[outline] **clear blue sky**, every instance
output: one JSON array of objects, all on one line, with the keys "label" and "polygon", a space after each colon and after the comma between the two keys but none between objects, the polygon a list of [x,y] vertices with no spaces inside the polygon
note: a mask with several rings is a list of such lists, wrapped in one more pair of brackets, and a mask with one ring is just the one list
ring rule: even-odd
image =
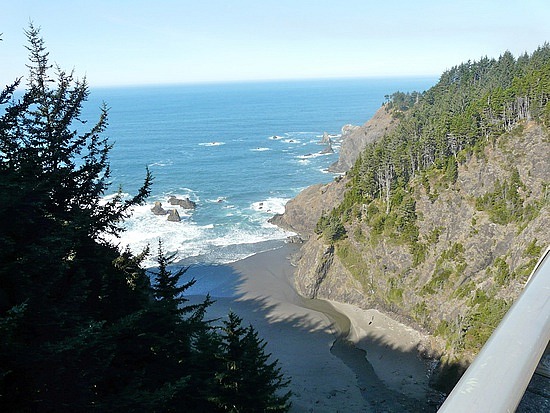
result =
[{"label": "clear blue sky", "polygon": [[516,56],[526,51],[530,52],[550,39],[550,0],[385,0],[154,0],[7,0],[0,7],[0,30],[3,40],[0,44],[0,85],[6,84],[19,75],[26,74],[26,42],[23,31],[31,20],[40,27],[52,60],[65,69],[75,69],[80,78],[85,75],[92,86],[278,79],[439,75],[442,71],[467,60],[477,60],[483,56],[496,57],[508,49]]}]

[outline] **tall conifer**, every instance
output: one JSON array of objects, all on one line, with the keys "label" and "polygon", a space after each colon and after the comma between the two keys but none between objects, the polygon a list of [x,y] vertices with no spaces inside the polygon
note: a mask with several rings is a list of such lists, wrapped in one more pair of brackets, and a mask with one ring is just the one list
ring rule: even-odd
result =
[{"label": "tall conifer", "polygon": [[[121,191],[108,202],[103,201],[110,175],[108,156],[111,146],[103,136],[107,123],[107,108],[103,106],[97,123],[88,130],[79,116],[88,95],[87,83],[56,67],[56,78],[51,77],[52,66],[38,29],[31,24],[27,33],[29,44],[29,74],[26,90],[18,100],[13,97],[20,80],[0,92],[0,193],[0,365],[0,412],[73,412],[77,411],[188,412],[225,411],[219,402],[220,388],[216,380],[223,367],[223,338],[205,318],[211,297],[192,305],[182,294],[195,282],[181,280],[187,268],[171,271],[172,256],[166,256],[160,242],[152,286],[143,265],[148,249],[134,256],[128,248],[120,252],[105,235],[118,235],[121,220],[129,216],[133,206],[142,204],[149,193],[152,178],[147,170],[143,185],[134,197],[124,201]],[[263,357],[263,347],[256,337],[241,340],[246,353],[258,352],[234,380],[244,380],[249,372],[268,370],[259,378],[272,384],[272,392],[285,385],[276,368]],[[262,391],[255,397],[272,404],[272,393]],[[239,405],[246,406],[252,394],[240,394]]]},{"label": "tall conifer", "polygon": [[[0,347],[0,404],[4,411],[74,411],[89,408],[97,398],[97,384],[110,355],[104,341],[108,318],[114,319],[127,316],[137,309],[147,295],[148,284],[144,271],[137,272],[133,281],[111,263],[120,255],[116,248],[101,238],[106,233],[118,233],[120,220],[129,215],[131,207],[143,202],[149,191],[150,177],[147,171],[144,185],[133,199],[123,201],[120,194],[105,204],[102,199],[109,185],[108,142],[102,135],[107,124],[107,110],[103,106],[98,122],[83,133],[84,123],[80,119],[81,109],[88,96],[88,85],[57,67],[55,79],[49,75],[53,68],[38,29],[31,24],[26,33],[29,44],[29,71],[26,90],[18,100],[13,98],[14,87],[10,86],[3,91],[1,101],[4,112],[0,119],[0,263],[0,324],[10,328]],[[132,292],[131,282],[142,290]]]}]

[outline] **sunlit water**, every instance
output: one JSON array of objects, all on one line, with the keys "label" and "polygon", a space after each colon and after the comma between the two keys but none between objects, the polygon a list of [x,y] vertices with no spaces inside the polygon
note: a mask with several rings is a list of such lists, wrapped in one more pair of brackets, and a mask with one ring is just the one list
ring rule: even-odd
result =
[{"label": "sunlit water", "polygon": [[[110,192],[114,193],[121,185],[123,192],[133,194],[142,182],[148,166],[155,178],[151,196],[146,205],[136,208],[131,219],[124,224],[126,230],[119,241],[122,246],[129,245],[136,253],[149,244],[154,251],[160,238],[166,249],[188,263],[228,263],[274,247],[290,234],[268,223],[268,219],[276,213],[283,212],[285,203],[305,187],[315,183],[330,181],[335,177],[326,171],[329,165],[337,160],[341,128],[346,124],[364,124],[384,102],[385,96],[396,91],[425,90],[435,83],[435,79],[411,79],[376,79],[193,85],[108,89],[93,89],[82,117],[92,122],[99,112],[100,103],[105,101],[110,109],[107,135],[115,145],[110,154],[113,184]],[[195,210],[178,209],[182,222],[168,222],[166,216],[156,216],[150,210],[156,200],[162,202],[165,209],[174,208],[166,201],[171,194],[181,198],[187,197],[198,204]],[[336,154],[319,154],[326,146],[320,142],[325,131],[332,136]]]}]

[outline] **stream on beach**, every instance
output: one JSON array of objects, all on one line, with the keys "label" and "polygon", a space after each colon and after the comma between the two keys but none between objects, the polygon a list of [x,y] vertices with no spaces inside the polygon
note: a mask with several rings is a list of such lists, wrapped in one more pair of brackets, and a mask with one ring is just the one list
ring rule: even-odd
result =
[{"label": "stream on beach", "polygon": [[[337,357],[350,369],[354,372],[357,378],[357,383],[362,395],[368,402],[374,412],[435,412],[444,399],[444,395],[433,389],[429,389],[424,396],[418,394],[417,397],[412,397],[391,389],[379,378],[369,360],[368,351],[358,347],[349,338],[352,321],[344,314],[336,309],[330,302],[319,299],[304,299],[304,305],[309,308],[323,313],[332,321],[335,329],[335,340],[330,350],[331,354]],[[431,374],[429,364],[432,360],[422,360],[418,354],[417,362],[425,366],[427,375]]]},{"label": "stream on beach", "polygon": [[[247,322],[251,323],[268,343],[268,350],[279,360],[284,371],[290,371],[294,382],[290,389],[299,395],[298,406],[292,410],[297,412],[309,405],[303,399],[307,398],[315,407],[314,411],[331,411],[329,406],[335,406],[339,396],[345,403],[354,394],[363,399],[361,407],[357,405],[347,411],[398,412],[435,412],[443,399],[442,394],[430,388],[428,384],[433,360],[422,359],[416,350],[406,352],[399,346],[403,343],[391,343],[392,337],[382,340],[375,336],[371,343],[367,334],[362,334],[360,344],[350,337],[351,330],[358,331],[364,326],[355,326],[351,323],[362,323],[357,317],[347,314],[347,308],[336,308],[334,304],[326,300],[304,298],[296,292],[293,281],[294,269],[288,258],[299,247],[283,243],[280,248],[260,253],[228,265],[204,265],[191,267],[188,275],[197,278],[197,283],[187,292],[192,296],[203,296],[208,292],[216,302],[211,316],[224,317],[228,310],[233,310]],[[397,323],[379,313],[374,324],[383,334],[384,328],[407,333],[408,328]],[[328,362],[330,374],[311,373],[302,370],[309,369],[316,371]],[[347,378],[343,384],[342,377],[344,371]],[[322,380],[321,385],[315,384],[316,380]],[[353,309],[361,314],[365,310]],[[318,405],[320,400],[325,406]]]}]

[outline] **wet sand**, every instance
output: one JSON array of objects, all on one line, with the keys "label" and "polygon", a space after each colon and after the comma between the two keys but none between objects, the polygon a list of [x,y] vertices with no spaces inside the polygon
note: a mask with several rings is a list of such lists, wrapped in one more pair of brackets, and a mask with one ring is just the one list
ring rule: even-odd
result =
[{"label": "wet sand", "polygon": [[198,298],[208,291],[216,301],[209,310],[209,318],[225,317],[231,309],[247,323],[251,323],[268,344],[266,348],[279,362],[284,374],[292,380],[290,389],[293,393],[291,412],[411,412],[436,411],[427,402],[430,392],[428,385],[428,363],[419,357],[417,349],[423,337],[418,332],[395,321],[375,310],[363,310],[351,305],[321,300],[304,299],[295,292],[293,281],[293,271],[289,257],[299,247],[285,243],[281,248],[259,254],[226,266],[204,266],[191,269],[188,273],[199,280],[191,292]]}]

